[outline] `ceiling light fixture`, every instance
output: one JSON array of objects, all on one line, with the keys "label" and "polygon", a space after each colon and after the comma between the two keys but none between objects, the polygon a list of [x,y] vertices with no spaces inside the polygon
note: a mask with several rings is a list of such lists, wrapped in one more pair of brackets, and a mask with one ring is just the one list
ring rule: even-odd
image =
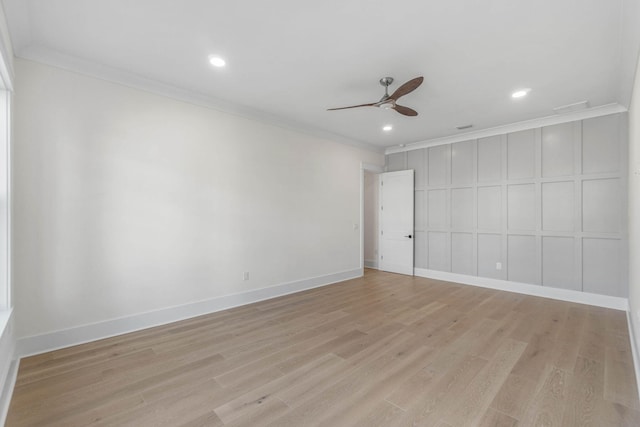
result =
[{"label": "ceiling light fixture", "polygon": [[211,55],[210,57],[209,55],[209,60],[210,64],[218,68],[223,67],[226,65],[226,61],[220,57],[218,56]]},{"label": "ceiling light fixture", "polygon": [[382,129],[387,132],[391,131],[394,128],[390,125],[385,125]]},{"label": "ceiling light fixture", "polygon": [[511,94],[512,98],[521,98],[527,95],[532,90],[528,88],[524,88],[526,89],[521,89],[516,91]]}]

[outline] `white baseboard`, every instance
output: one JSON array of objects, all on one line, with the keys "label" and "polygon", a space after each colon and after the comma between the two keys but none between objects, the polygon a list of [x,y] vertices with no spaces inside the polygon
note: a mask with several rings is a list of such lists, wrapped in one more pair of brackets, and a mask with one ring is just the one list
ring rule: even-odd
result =
[{"label": "white baseboard", "polygon": [[368,268],[378,269],[378,261],[374,259],[375,260],[371,260],[365,259],[364,261],[364,265],[367,269]]},{"label": "white baseboard", "polygon": [[12,310],[0,312],[0,425],[4,425],[8,411],[17,375],[17,370],[18,362],[15,358],[15,341],[13,333],[13,323]]},{"label": "white baseboard", "polygon": [[3,385],[0,391],[0,425],[4,426],[6,421],[12,396],[16,381],[19,367],[19,360],[13,360],[10,365]]},{"label": "white baseboard", "polygon": [[310,278],[241,293],[159,310],[58,331],[19,339],[17,343],[16,356],[21,357],[38,354],[54,350],[136,331],[215,312],[306,290],[319,287],[346,280],[361,277],[363,273],[362,269],[355,269],[342,272]]},{"label": "white baseboard", "polygon": [[554,299],[596,306],[626,311],[628,311],[628,301],[626,298],[601,295],[577,291],[502,280],[433,270],[416,268],[413,272],[416,276],[482,287],[511,292]]},{"label": "white baseboard", "polygon": [[631,310],[627,310],[627,316],[628,328],[630,339],[630,343],[632,351],[632,355],[635,372],[637,390],[640,396],[640,347],[638,346],[640,343],[636,339],[635,329],[633,323]]}]

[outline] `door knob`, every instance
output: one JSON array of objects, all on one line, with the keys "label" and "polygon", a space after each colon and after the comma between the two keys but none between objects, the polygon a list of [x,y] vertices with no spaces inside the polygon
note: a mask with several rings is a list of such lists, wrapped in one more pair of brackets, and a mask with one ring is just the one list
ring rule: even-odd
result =
[{"label": "door knob", "polygon": [[411,240],[412,236],[413,235],[407,235],[403,237],[405,237],[410,238]]}]

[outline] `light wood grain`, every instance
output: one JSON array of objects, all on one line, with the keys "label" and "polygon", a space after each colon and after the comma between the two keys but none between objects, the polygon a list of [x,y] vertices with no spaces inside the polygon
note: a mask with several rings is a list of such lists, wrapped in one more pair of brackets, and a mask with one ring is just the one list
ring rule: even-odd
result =
[{"label": "light wood grain", "polygon": [[524,425],[557,427],[563,427],[562,418],[567,398],[568,381],[570,374],[556,367],[549,366],[546,373],[543,375],[545,379],[535,394],[527,412],[521,421]]},{"label": "light wood grain", "polygon": [[569,392],[564,410],[562,426],[596,426],[600,425],[598,406],[601,406],[603,399],[604,368],[601,363],[579,357],[576,362],[572,377],[569,384]]},{"label": "light wood grain", "polygon": [[493,409],[489,409],[484,415],[482,419],[480,420],[479,427],[515,427],[519,424],[517,420],[505,414],[499,412]]},{"label": "light wood grain", "polygon": [[640,426],[640,409],[624,312],[407,276],[366,270],[364,277],[271,300],[23,359],[7,419],[7,426],[303,426],[443,426],[613,426]]}]

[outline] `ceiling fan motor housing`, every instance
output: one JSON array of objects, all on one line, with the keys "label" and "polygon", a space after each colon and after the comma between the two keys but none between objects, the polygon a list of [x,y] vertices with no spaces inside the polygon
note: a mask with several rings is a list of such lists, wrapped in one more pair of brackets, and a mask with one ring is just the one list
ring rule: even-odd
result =
[{"label": "ceiling fan motor housing", "polygon": [[391,77],[382,77],[379,82],[382,86],[387,87],[393,83],[394,79]]}]

